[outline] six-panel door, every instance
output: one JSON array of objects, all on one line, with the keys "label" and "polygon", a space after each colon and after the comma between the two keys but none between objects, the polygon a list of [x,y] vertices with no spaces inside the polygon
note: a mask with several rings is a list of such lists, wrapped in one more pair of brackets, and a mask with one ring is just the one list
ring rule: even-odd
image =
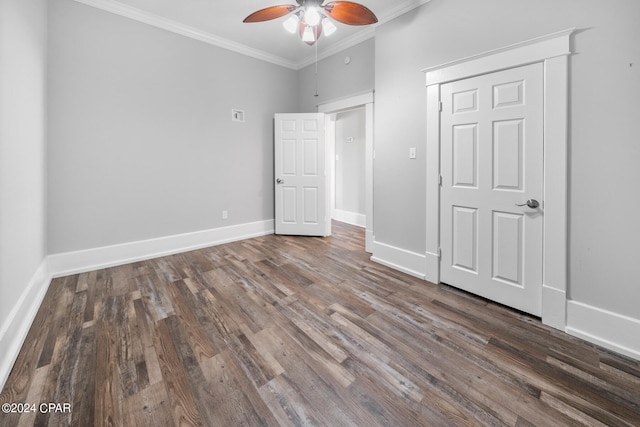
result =
[{"label": "six-panel door", "polygon": [[327,212],[327,179],[325,164],[324,113],[310,113],[308,114],[275,114],[275,123],[274,163],[275,169],[275,234],[322,236],[330,235],[330,223]]},{"label": "six-panel door", "polygon": [[[442,110],[441,117],[441,171],[442,177],[441,200],[441,281],[534,315],[541,316],[542,276],[543,197],[543,75],[542,64],[534,64],[441,85]],[[525,204],[528,199],[536,200],[542,204],[537,208],[530,208]]]}]

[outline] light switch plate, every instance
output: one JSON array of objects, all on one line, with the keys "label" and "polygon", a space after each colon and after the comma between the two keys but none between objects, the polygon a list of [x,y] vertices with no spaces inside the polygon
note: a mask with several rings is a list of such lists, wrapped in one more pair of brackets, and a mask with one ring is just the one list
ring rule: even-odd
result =
[{"label": "light switch plate", "polygon": [[416,147],[411,147],[409,150],[409,158],[412,159],[416,159],[417,157],[417,152]]}]

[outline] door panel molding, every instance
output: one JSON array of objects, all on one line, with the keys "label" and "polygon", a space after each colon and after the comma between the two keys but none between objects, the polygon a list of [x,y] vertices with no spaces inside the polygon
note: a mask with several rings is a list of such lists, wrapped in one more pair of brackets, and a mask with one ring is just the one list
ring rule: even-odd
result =
[{"label": "door panel molding", "polygon": [[326,146],[324,136],[325,115],[318,113],[293,113],[289,114],[274,114],[274,160],[275,230],[276,234],[283,234],[317,236],[327,236],[331,234],[331,222],[328,216],[328,176],[326,172]]},{"label": "door panel molding", "polygon": [[[544,214],[543,171],[543,69],[541,62],[455,81],[441,86],[442,111],[440,115],[441,134],[440,138],[442,183],[440,187],[441,221],[440,228],[441,262],[441,281],[492,300],[537,316],[541,316],[542,280],[542,247]],[[477,102],[456,102],[457,94],[477,93]],[[519,205],[529,198],[540,200],[543,205],[535,209]],[[508,86],[508,95],[502,90]],[[475,108],[462,108],[475,104]]]},{"label": "door panel molding", "polygon": [[[572,28],[426,69],[425,68],[427,100],[427,122],[426,225],[426,279],[437,284],[440,280],[440,92],[442,84],[476,76],[535,63],[542,63],[544,76],[544,184],[545,216],[543,254],[542,322],[563,331],[566,327],[567,293],[567,248],[568,236],[567,213],[567,178],[568,92],[568,57],[571,53],[570,36],[576,29]],[[460,108],[473,108],[472,97],[460,100]],[[506,88],[505,97],[513,93],[513,88]]]}]

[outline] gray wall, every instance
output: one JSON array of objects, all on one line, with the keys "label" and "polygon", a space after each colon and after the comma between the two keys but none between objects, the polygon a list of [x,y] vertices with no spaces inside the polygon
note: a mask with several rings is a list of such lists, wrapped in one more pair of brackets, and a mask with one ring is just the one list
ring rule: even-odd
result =
[{"label": "gray wall", "polygon": [[[377,28],[375,47],[375,79],[376,101],[375,123],[376,157],[374,171],[374,213],[376,240],[422,254],[425,248],[425,90],[422,69],[571,27],[579,27],[573,43],[575,53],[570,60],[570,201],[570,264],[569,291],[571,299],[635,318],[640,318],[640,288],[635,267],[640,257],[640,223],[636,218],[640,208],[640,167],[640,145],[634,129],[640,115],[640,3],[636,0],[541,0],[537,1],[513,0],[433,0],[425,5]],[[411,161],[407,157],[408,147],[418,147],[419,162]]]},{"label": "gray wall", "polygon": [[[365,215],[365,108],[336,113],[335,130],[335,153],[337,157],[335,161],[335,173],[336,177],[335,186],[336,209],[358,214]],[[347,142],[347,138],[353,138],[353,142]]]},{"label": "gray wall", "polygon": [[45,131],[46,65],[46,0],[1,0],[0,5],[0,263],[0,332],[4,327],[10,312],[17,304],[20,297],[43,261],[45,254]]},{"label": "gray wall", "polygon": [[[577,301],[640,319],[640,291],[634,267],[639,257],[640,223],[635,219],[639,210],[640,146],[633,130],[640,114],[640,3],[635,0],[537,0],[435,0],[376,29],[376,38],[319,62],[319,98],[314,97],[314,66],[295,72],[242,56],[67,0],[3,0],[0,4],[0,314],[1,325],[47,253],[57,253],[272,218],[272,116],[274,112],[315,111],[317,104],[376,89],[374,183],[376,240],[418,253],[424,252],[425,204],[425,109],[424,68],[574,26],[580,28],[573,41],[575,53],[570,60],[570,297]],[[243,125],[229,121],[231,108],[245,109],[248,119]],[[46,65],[46,3],[50,7],[49,70]],[[418,147],[418,161],[408,160],[408,147]],[[220,210],[229,210],[230,219],[222,222]],[[349,66],[342,62],[347,54],[353,59]]]},{"label": "gray wall", "polygon": [[[59,0],[50,4],[49,132],[48,179],[48,252],[54,254],[269,219],[273,219],[273,113],[297,109],[296,72],[244,56],[68,0]],[[245,110],[246,123],[231,122],[232,108]],[[229,220],[221,220],[222,209],[229,212]]]},{"label": "gray wall", "polygon": [[[316,112],[318,104],[324,103],[350,96],[372,91],[374,87],[374,70],[375,64],[374,57],[375,42],[372,38],[322,60],[318,61],[317,74],[318,97],[314,97],[316,86],[316,68],[315,64],[306,67],[298,71],[298,112]],[[351,60],[349,64],[345,64],[344,60],[348,55]]]}]

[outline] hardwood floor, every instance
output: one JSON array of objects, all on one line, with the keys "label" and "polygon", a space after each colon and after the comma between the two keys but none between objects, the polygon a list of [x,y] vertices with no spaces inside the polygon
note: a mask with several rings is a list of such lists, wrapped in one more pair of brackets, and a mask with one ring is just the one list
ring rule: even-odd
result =
[{"label": "hardwood floor", "polygon": [[[613,353],[542,325],[539,320],[443,285],[433,285],[368,261],[362,229],[335,222],[333,238],[266,236],[177,255],[56,279],[51,285],[0,398],[0,403],[35,403],[35,412],[0,414],[1,427],[37,425],[118,426],[238,425],[407,426],[474,425],[543,426],[577,425],[640,426],[640,362]],[[61,404],[57,407],[39,407],[43,403]]]}]

